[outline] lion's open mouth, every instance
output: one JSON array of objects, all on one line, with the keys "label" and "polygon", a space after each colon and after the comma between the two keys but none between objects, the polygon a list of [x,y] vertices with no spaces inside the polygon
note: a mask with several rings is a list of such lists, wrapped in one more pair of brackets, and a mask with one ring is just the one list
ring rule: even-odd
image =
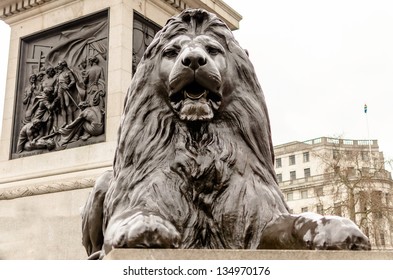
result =
[{"label": "lion's open mouth", "polygon": [[218,110],[219,106],[220,106],[222,97],[220,93],[211,91],[202,86],[195,81],[188,84],[178,92],[174,92],[169,96],[172,107],[179,113],[181,119],[189,121],[202,120],[209,120],[213,118],[213,110]]},{"label": "lion's open mouth", "polygon": [[183,89],[170,95],[170,99],[171,103],[175,103],[172,105],[174,105],[183,101],[187,99],[194,100],[202,102],[212,101],[214,103],[219,106],[219,102],[220,103],[222,98],[220,93],[213,92],[205,88],[196,82],[192,82],[184,87]]},{"label": "lion's open mouth", "polygon": [[193,82],[185,87],[183,90],[184,98],[189,98],[193,100],[197,100],[203,97],[205,97],[206,99],[208,91],[197,83]]}]

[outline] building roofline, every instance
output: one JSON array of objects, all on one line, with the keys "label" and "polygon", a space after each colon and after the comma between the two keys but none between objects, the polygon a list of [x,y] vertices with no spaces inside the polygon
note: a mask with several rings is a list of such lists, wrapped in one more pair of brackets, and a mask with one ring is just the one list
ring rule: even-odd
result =
[{"label": "building roofline", "polygon": [[[242,18],[242,16],[222,0],[149,0],[153,2],[159,2],[180,11],[189,8],[203,8],[218,15],[228,26],[231,30],[235,30],[239,29],[239,23]],[[51,2],[53,3],[59,0],[2,0],[0,4],[0,19],[9,24],[11,18],[24,13],[35,8],[40,7],[40,11],[44,11],[43,7],[49,8],[48,3]],[[74,0],[64,0],[59,4],[53,4],[56,5],[64,4],[66,3],[76,1]]]},{"label": "building roofline", "polygon": [[283,147],[287,147],[295,145],[304,144],[312,146],[320,145],[323,144],[332,145],[337,144],[335,145],[341,144],[345,146],[366,146],[370,145],[373,147],[378,147],[378,140],[376,139],[365,140],[363,139],[346,139],[330,137],[322,136],[323,137],[314,138],[309,140],[303,141],[292,141],[290,142],[277,145],[274,146],[274,149],[278,149]]}]

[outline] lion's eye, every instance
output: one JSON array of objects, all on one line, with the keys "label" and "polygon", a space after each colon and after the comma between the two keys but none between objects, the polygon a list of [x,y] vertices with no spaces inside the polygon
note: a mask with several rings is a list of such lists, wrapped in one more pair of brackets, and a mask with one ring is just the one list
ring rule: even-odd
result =
[{"label": "lion's eye", "polygon": [[174,48],[170,48],[165,50],[164,49],[163,55],[164,57],[173,58],[177,56],[179,52],[179,50]]},{"label": "lion's eye", "polygon": [[206,49],[209,54],[215,56],[213,55],[217,55],[221,53],[221,50],[218,48],[211,46],[207,46]]}]

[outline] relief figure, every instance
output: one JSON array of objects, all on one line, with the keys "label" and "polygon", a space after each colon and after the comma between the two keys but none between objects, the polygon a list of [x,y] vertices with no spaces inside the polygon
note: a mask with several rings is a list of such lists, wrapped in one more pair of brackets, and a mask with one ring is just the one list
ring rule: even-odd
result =
[{"label": "relief figure", "polygon": [[25,89],[23,99],[23,103],[26,107],[25,108],[25,122],[27,122],[31,121],[31,117],[33,109],[33,105],[35,100],[35,95],[37,91],[36,80],[37,82],[37,75],[32,73],[29,77],[29,84]]},{"label": "relief figure", "polygon": [[46,135],[50,134],[54,124],[57,126],[57,111],[59,102],[59,97],[55,97],[56,75],[55,77],[56,72],[53,67],[48,67],[46,70],[46,76],[42,82],[42,90],[41,94],[37,96],[38,104],[38,108],[35,114],[35,118],[41,119],[41,122],[46,123],[45,132]]},{"label": "relief figure", "polygon": [[58,79],[57,92],[60,102],[60,110],[63,122],[61,126],[62,127],[72,122],[73,120],[73,110],[72,112],[71,102],[76,103],[71,94],[71,90],[75,84],[75,78],[73,74],[68,67],[67,62],[64,60],[59,62],[58,66],[59,72]]},{"label": "relief figure", "polygon": [[98,65],[99,61],[98,57],[89,57],[88,60],[90,67],[86,72],[86,75],[84,79],[84,83],[86,84],[87,92],[86,101],[92,105],[97,105],[101,104],[103,107],[102,99],[105,94],[105,79],[104,72],[102,67]]},{"label": "relief figure", "polygon": [[53,149],[55,145],[52,139],[47,139],[43,137],[44,135],[42,124],[39,119],[34,119],[34,120],[24,125],[21,130],[19,134],[18,143],[18,153],[25,151],[31,151],[37,149],[49,149],[49,150]]},{"label": "relief figure", "polygon": [[70,142],[76,141],[80,139],[85,141],[92,136],[97,136],[103,134],[104,130],[104,115],[101,109],[97,106],[90,106],[88,102],[84,101],[79,104],[79,108],[82,110],[78,117],[71,123],[60,129],[59,131],[61,135],[60,146]]}]

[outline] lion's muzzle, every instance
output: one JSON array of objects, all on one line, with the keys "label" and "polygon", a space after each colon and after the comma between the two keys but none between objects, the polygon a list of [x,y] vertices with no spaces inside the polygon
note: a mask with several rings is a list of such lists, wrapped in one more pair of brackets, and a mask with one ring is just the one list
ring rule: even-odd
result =
[{"label": "lion's muzzle", "polygon": [[186,67],[193,69],[194,71],[198,69],[198,68],[207,64],[207,56],[204,51],[200,49],[202,48],[196,48],[194,49],[183,53],[181,60],[182,64]]},{"label": "lion's muzzle", "polygon": [[187,48],[179,55],[169,76],[169,83],[171,91],[169,97],[172,107],[179,115],[180,119],[187,121],[204,121],[212,119],[216,110],[220,107],[222,98],[220,91],[222,81],[220,73],[214,62],[209,56],[205,49],[197,46]]}]

